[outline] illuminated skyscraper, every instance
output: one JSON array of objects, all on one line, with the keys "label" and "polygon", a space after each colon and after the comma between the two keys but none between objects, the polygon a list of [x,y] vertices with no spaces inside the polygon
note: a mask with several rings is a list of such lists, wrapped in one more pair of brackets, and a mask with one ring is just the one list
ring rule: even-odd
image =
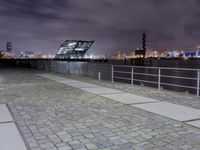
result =
[{"label": "illuminated skyscraper", "polygon": [[56,58],[64,58],[62,59],[69,58],[82,58],[83,56],[86,52],[92,45],[94,41],[88,41],[72,40],[68,40],[66,41],[62,44],[61,45],[56,55]]}]

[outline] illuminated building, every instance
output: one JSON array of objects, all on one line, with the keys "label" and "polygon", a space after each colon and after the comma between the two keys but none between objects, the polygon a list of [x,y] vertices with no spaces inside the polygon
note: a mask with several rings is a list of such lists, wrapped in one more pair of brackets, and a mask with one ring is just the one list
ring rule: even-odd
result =
[{"label": "illuminated building", "polygon": [[2,51],[0,51],[0,58],[5,59],[10,59],[15,58],[14,54],[10,52]]},{"label": "illuminated building", "polygon": [[68,40],[66,41],[62,44],[61,45],[56,55],[56,58],[64,59],[73,58],[83,58],[83,56],[86,52],[92,45],[94,41],[88,41],[72,40]]}]

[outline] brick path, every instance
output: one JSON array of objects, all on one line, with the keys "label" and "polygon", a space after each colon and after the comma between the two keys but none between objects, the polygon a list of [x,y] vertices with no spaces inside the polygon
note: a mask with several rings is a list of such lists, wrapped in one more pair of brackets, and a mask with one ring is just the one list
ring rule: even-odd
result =
[{"label": "brick path", "polygon": [[[75,149],[79,150],[90,149],[116,149],[126,150],[130,149],[145,150],[160,149],[158,150],[195,149],[200,149],[200,129],[157,115],[146,112],[136,108],[113,101],[107,99],[94,94],[88,93],[72,87],[36,76],[37,71],[29,70],[21,70],[9,69],[0,71],[0,103],[7,103],[16,121],[18,126],[31,150],[66,150]],[[130,92],[139,94],[165,101],[169,101],[183,105],[199,108],[200,104],[196,100],[195,96],[180,94],[169,92],[158,91],[154,89],[120,84],[112,84],[108,82],[101,82],[81,77],[75,78],[77,79],[110,87],[112,87]]]}]

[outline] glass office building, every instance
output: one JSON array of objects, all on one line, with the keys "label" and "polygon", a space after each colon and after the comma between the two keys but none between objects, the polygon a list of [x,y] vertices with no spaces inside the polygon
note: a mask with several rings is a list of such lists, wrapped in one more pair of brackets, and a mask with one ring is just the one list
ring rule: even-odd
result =
[{"label": "glass office building", "polygon": [[94,41],[88,41],[72,40],[68,40],[66,41],[62,44],[61,45],[56,55],[56,58],[64,59],[73,58],[82,58],[86,52],[92,45]]}]

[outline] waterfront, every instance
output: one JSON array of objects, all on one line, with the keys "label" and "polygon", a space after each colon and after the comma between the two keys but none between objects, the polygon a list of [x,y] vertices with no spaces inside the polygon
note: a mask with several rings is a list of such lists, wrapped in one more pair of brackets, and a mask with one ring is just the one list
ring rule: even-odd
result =
[{"label": "waterfront", "polygon": [[[198,85],[197,80],[198,76],[196,68],[199,66],[194,64],[199,64],[199,60],[187,60],[191,63],[174,59],[172,60],[153,60],[151,66],[134,66],[133,64],[134,70],[134,84],[149,86],[153,87],[158,88],[158,75],[159,71],[159,67],[164,65],[170,68],[163,67],[160,73],[161,77],[160,80],[161,84],[161,88],[172,90],[197,94],[197,89],[195,89]],[[99,72],[101,75],[101,79],[112,81],[112,75],[116,76],[121,78],[115,78],[114,81],[126,83],[131,83],[131,66],[129,65],[130,61],[127,61],[125,66],[124,61],[119,61],[107,60],[109,61],[101,60],[90,60],[86,61],[76,60],[19,60],[19,64],[35,68],[43,70],[62,73],[67,74],[82,75],[97,79],[99,78]],[[184,62],[191,67],[184,70],[173,68],[176,66],[180,68],[184,68]],[[112,67],[113,63],[116,66],[113,75],[112,72]],[[125,72],[127,73],[119,73],[119,71]],[[181,85],[179,86],[173,86],[175,85]]]},{"label": "waterfront", "polygon": [[[199,67],[199,59],[195,59],[184,61],[186,60],[174,59],[155,59],[151,61],[153,63],[146,65],[139,65],[141,66],[130,65],[131,61],[127,60],[125,65],[125,61],[103,60],[60,60],[48,59],[50,60],[42,59],[20,59],[18,60],[6,60],[5,65],[9,64],[9,62],[13,65],[17,65],[23,67],[35,68],[41,70],[53,72],[59,72],[65,74],[83,75],[89,77],[97,79],[100,77],[102,81],[102,79],[111,81],[114,75],[114,82],[121,82],[130,84],[132,83],[137,85],[148,86],[156,88],[172,90],[183,92],[187,92],[192,93],[197,95],[198,93],[197,89],[198,85],[197,78],[198,80],[198,72],[197,68]],[[113,64],[115,67],[112,74],[112,68]],[[132,76],[132,67],[134,68],[133,74]],[[159,77],[159,69],[161,69],[160,72],[160,80]],[[133,81],[132,80],[133,75]]]}]

